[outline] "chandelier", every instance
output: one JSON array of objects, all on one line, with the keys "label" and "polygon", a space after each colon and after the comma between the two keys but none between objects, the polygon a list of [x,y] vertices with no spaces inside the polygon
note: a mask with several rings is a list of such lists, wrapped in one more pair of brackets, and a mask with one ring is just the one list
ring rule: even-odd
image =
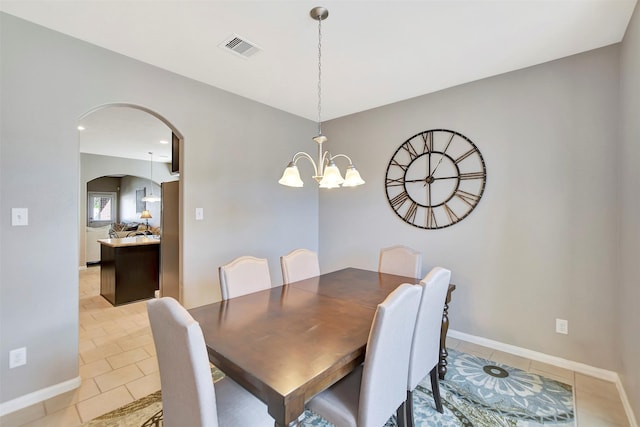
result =
[{"label": "chandelier", "polygon": [[150,177],[149,181],[150,187],[150,194],[140,199],[144,202],[158,202],[162,199],[158,196],[154,196],[153,191],[153,162],[152,157],[153,153],[149,151],[150,159]]},{"label": "chandelier", "polygon": [[[313,157],[305,152],[299,152],[294,155],[291,161],[286,168],[281,178],[278,182],[283,185],[293,187],[303,187],[303,182],[300,177],[299,171],[296,164],[299,159],[304,158],[310,161],[314,168],[315,173],[313,177],[319,184],[320,188],[352,187],[361,185],[365,183],[356,169],[351,160],[347,155],[341,154],[331,155],[331,152],[323,150],[323,144],[327,141],[327,137],[322,134],[321,125],[321,83],[322,69],[321,65],[322,41],[322,36],[321,25],[322,21],[328,17],[328,10],[323,7],[315,7],[310,12],[310,16],[318,22],[318,135],[312,138],[317,144],[317,161],[314,161]],[[334,160],[340,157],[346,158],[349,163],[346,174],[344,179],[335,163]]]}]

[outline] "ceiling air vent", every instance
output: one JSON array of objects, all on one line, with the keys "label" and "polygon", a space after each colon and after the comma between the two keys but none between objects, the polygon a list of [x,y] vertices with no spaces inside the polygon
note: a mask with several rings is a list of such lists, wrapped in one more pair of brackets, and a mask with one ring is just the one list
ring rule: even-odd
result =
[{"label": "ceiling air vent", "polygon": [[234,34],[218,45],[220,47],[229,52],[231,52],[244,58],[248,58],[262,50],[257,46],[257,45],[239,36]]}]

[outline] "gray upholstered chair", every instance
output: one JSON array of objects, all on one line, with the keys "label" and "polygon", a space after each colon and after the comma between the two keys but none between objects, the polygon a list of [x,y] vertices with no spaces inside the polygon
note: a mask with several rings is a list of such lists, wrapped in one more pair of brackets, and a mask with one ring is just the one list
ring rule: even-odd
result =
[{"label": "gray upholstered chair", "polygon": [[426,376],[430,374],[433,395],[437,411],[443,413],[438,380],[438,369],[441,327],[445,301],[450,281],[451,274],[449,270],[439,267],[434,267],[420,283],[423,289],[414,332],[408,376],[406,408],[407,420],[407,426],[414,427],[413,412],[413,391]]},{"label": "gray upholstered chair", "polygon": [[422,276],[422,254],[415,250],[406,246],[399,245],[385,248],[380,250],[378,271],[384,273],[417,278]]},{"label": "gray upholstered chair", "polygon": [[222,299],[224,300],[271,288],[271,283],[270,274],[267,259],[250,256],[241,256],[227,264],[219,267],[219,275]]},{"label": "gray upholstered chair", "polygon": [[229,378],[225,377],[214,384],[212,378],[205,342],[200,326],[184,308],[174,298],[165,297],[151,300],[146,304],[156,350],[160,374],[163,411],[163,425],[167,427],[179,426],[210,427],[261,426],[273,426],[274,420],[268,414],[266,405]]},{"label": "gray upholstered chair", "polygon": [[422,286],[403,284],[391,293],[378,307],[375,314],[369,336],[364,364],[358,367],[350,374],[310,400],[306,407],[338,427],[381,427],[396,411],[399,426],[404,426],[404,403],[406,396],[408,368],[410,351]]},{"label": "gray upholstered chair", "polygon": [[320,275],[320,271],[318,257],[317,253],[310,250],[301,248],[302,249],[296,249],[287,254],[280,257],[281,269],[282,269],[283,283],[286,284],[302,280]]}]

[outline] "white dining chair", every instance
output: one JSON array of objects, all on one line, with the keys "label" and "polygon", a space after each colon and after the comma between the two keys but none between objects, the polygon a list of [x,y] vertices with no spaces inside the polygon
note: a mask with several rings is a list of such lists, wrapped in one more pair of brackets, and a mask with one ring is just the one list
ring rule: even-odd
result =
[{"label": "white dining chair", "polygon": [[213,383],[205,342],[200,326],[187,311],[171,296],[151,300],[146,304],[156,351],[160,375],[162,400],[163,425],[167,427],[191,426],[198,427],[273,426],[274,420],[268,414],[266,405],[228,377]]},{"label": "white dining chair", "polygon": [[271,279],[267,259],[250,256],[241,256],[227,264],[219,267],[219,275],[222,299],[224,300],[271,288]]},{"label": "white dining chair", "polygon": [[417,278],[422,276],[422,254],[419,252],[409,247],[401,245],[388,247],[380,250],[378,270],[379,272]]},{"label": "white dining chair", "polygon": [[404,413],[403,408],[406,395],[408,367],[413,333],[422,287],[416,285],[402,284],[387,297],[377,308],[368,339],[364,364],[358,366],[355,370],[326,390],[312,398],[307,405],[308,409],[329,421],[337,427],[381,427],[396,412],[399,427],[404,426]]},{"label": "white dining chair", "polygon": [[445,302],[451,275],[451,271],[440,267],[434,267],[420,283],[423,289],[414,330],[409,367],[407,389],[407,398],[405,403],[407,418],[407,426],[414,427],[413,406],[413,392],[418,385],[426,376],[430,375],[434,401],[438,412],[443,413],[438,378],[438,366],[440,354],[440,342],[442,322]]},{"label": "white dining chair", "polygon": [[286,284],[321,275],[320,274],[319,262],[317,253],[307,249],[302,248],[291,251],[287,254],[280,257],[281,269],[282,269],[283,283]]}]

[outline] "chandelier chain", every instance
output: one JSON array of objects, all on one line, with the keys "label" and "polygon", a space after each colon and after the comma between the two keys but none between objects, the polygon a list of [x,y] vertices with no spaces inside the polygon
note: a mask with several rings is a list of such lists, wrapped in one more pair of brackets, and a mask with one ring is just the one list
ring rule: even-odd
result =
[{"label": "chandelier chain", "polygon": [[322,49],[322,36],[321,27],[322,19],[318,17],[318,83],[317,87],[318,95],[318,135],[322,135],[321,126],[321,85],[322,69],[321,65],[322,53],[321,55]]}]

